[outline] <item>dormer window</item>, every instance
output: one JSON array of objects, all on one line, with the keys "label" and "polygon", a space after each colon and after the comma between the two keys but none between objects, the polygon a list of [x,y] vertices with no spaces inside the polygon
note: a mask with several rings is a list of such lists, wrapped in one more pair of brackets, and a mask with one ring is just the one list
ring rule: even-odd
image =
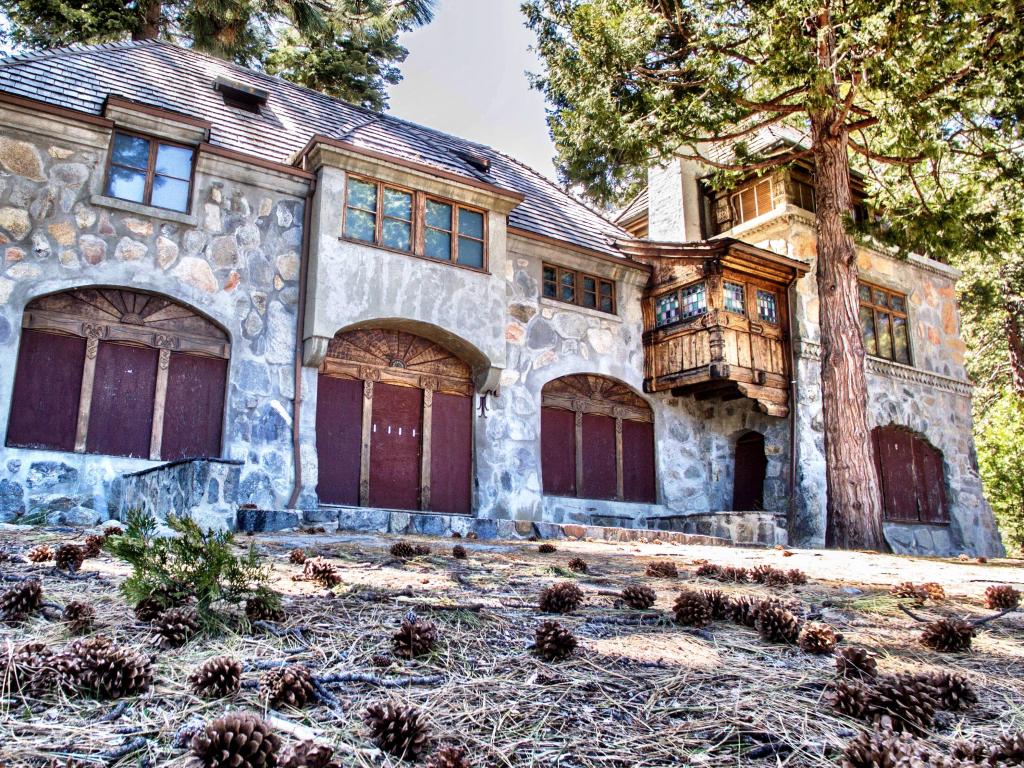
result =
[{"label": "dormer window", "polygon": [[189,208],[194,160],[194,148],[162,141],[136,134],[117,131],[112,142],[106,187],[106,194],[111,197],[179,212],[187,212]]},{"label": "dormer window", "polygon": [[344,239],[480,270],[486,269],[486,217],[484,211],[373,180],[350,176],[347,182],[343,231]]}]

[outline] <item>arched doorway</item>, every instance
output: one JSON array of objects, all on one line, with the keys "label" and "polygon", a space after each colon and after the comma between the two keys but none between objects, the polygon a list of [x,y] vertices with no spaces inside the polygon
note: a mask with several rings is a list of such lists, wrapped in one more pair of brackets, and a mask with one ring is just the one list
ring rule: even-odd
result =
[{"label": "arched doorway", "polygon": [[594,375],[570,375],[549,382],[542,390],[541,456],[544,494],[651,503],[656,498],[653,415],[647,403],[625,385],[611,379]]},{"label": "arched doorway", "polygon": [[441,345],[419,336],[399,330],[359,329],[336,334],[319,371],[317,405],[318,496],[321,503],[469,514],[471,510],[473,385],[469,366]]},{"label": "arched doorway", "polygon": [[733,497],[732,511],[759,511],[764,509],[764,488],[767,465],[764,436],[757,432],[747,432],[737,439],[735,450]]},{"label": "arched doorway", "polygon": [[176,459],[220,456],[230,343],[226,332],[190,308],[164,296],[120,288],[81,288],[40,297],[30,302],[25,308],[7,437],[8,446],[171,461]]},{"label": "arched doorway", "polygon": [[872,429],[872,436],[876,465],[883,498],[884,519],[895,522],[944,524],[949,521],[945,489],[945,478],[943,453],[923,438],[904,428],[890,425]]}]

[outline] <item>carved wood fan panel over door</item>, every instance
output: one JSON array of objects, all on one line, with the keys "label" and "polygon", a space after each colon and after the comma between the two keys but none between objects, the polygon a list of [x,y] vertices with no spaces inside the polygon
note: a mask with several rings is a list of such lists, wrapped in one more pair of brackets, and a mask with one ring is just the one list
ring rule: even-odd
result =
[{"label": "carved wood fan panel over door", "polygon": [[[470,366],[439,344],[411,333],[397,330],[361,329],[338,334],[329,344],[327,356],[320,367],[320,386],[317,402],[317,439],[320,480],[317,490],[321,503],[471,513],[473,387]],[[362,401],[356,406],[344,380],[361,383]]]},{"label": "carved wood fan panel over door", "polygon": [[542,390],[541,446],[543,485],[546,494],[653,503],[655,498],[653,413],[646,402],[624,384],[598,375],[582,374],[566,376],[549,382]]},{"label": "carved wood fan panel over door", "polygon": [[[164,460],[221,455],[223,415],[230,344],[226,332],[191,309],[163,296],[119,288],[81,288],[38,298],[28,304],[23,315],[23,330],[7,445]],[[67,415],[74,413],[73,429]]]}]

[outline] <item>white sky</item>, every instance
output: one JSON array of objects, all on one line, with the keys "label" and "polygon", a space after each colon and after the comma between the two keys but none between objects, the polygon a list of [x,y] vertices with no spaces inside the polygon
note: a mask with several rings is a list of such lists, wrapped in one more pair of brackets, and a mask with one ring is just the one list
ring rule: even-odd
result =
[{"label": "white sky", "polygon": [[534,34],[525,27],[519,0],[439,0],[433,23],[405,35],[400,40],[410,53],[402,67],[403,81],[390,89],[390,114],[487,145],[512,156],[552,179],[555,173],[552,161],[554,151],[546,126],[543,94],[530,89],[525,71],[540,72],[540,62],[528,48],[534,41]]}]

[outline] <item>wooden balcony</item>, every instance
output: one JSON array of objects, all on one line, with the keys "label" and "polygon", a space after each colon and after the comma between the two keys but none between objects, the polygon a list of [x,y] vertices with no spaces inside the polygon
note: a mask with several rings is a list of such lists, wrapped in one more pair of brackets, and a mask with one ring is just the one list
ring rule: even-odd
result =
[{"label": "wooden balcony", "polygon": [[692,395],[700,399],[750,397],[767,414],[780,417],[788,414],[791,368],[789,286],[808,271],[807,264],[731,239],[726,238],[694,243],[662,243],[647,241],[623,241],[617,245],[631,257],[652,266],[651,278],[643,299],[645,363],[644,391]]}]

